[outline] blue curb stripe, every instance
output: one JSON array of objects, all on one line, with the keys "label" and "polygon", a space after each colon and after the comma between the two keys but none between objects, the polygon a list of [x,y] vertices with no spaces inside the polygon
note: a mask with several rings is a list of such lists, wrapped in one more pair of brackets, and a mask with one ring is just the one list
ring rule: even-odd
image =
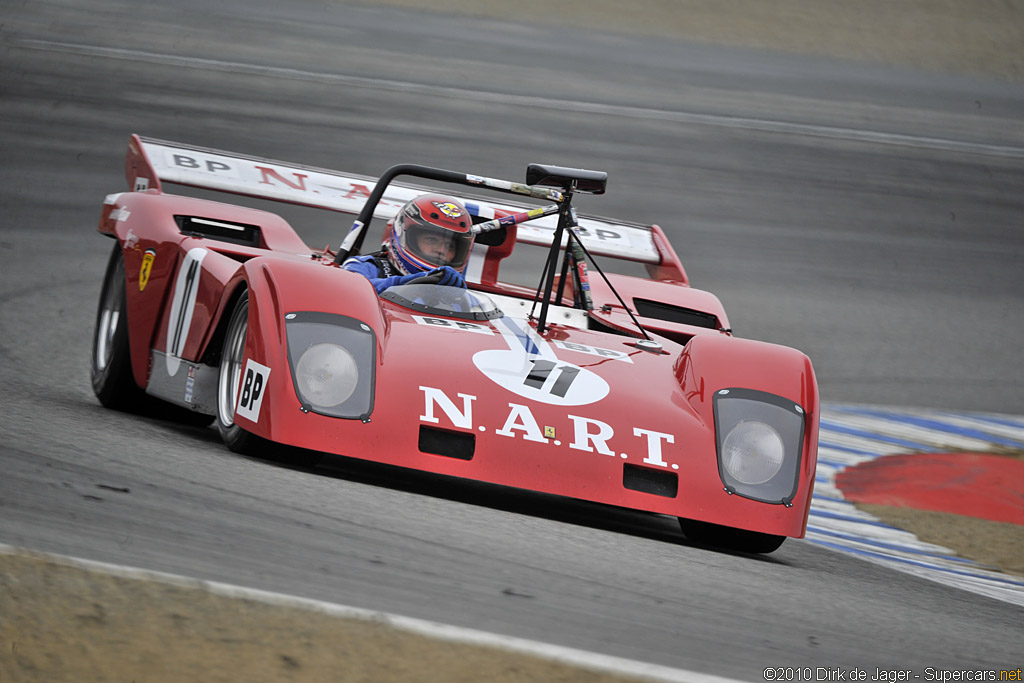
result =
[{"label": "blue curb stripe", "polygon": [[974,573],[910,559],[861,549],[853,548],[825,541],[808,539],[810,542],[843,551],[884,560],[891,561],[950,574],[968,577],[1019,587],[1024,587],[1024,582],[1020,582],[994,575],[987,575]]},{"label": "blue curb stripe", "polygon": [[[898,528],[878,521],[861,517],[849,516],[812,508],[808,511],[810,515],[820,517],[863,524],[888,529],[900,530]],[[853,507],[852,503],[849,504]]]},{"label": "blue curb stripe", "polygon": [[863,409],[853,409],[844,412],[878,418],[892,422],[907,424],[936,431],[953,434],[1016,448],[1024,449],[1024,442],[1011,439],[988,433],[980,430],[958,426],[931,419],[895,413],[887,413],[875,410]]},{"label": "blue curb stripe", "polygon": [[[869,451],[848,446],[831,443],[822,440],[823,433],[819,433],[819,448],[827,448],[852,454],[873,457],[878,457],[880,454],[875,451]],[[827,430],[826,426],[821,424],[822,430]]]},{"label": "blue curb stripe", "polygon": [[974,561],[954,555],[949,555],[905,545],[852,535],[827,529],[808,526],[808,530],[820,534],[834,537],[845,540],[913,554],[929,556],[966,565],[976,565]]},{"label": "blue curb stripe", "polygon": [[[850,504],[850,502],[842,498],[833,497],[822,495],[816,493],[813,497],[813,501],[821,501],[839,503],[843,503]],[[827,483],[832,483],[830,482],[824,482]]]},{"label": "blue curb stripe", "polygon": [[817,464],[836,469],[841,470],[851,466],[849,463],[838,462],[825,459],[818,457]]},{"label": "blue curb stripe", "polygon": [[1008,416],[1000,416],[988,414],[954,413],[947,413],[956,417],[989,423],[1004,427],[1007,427],[1019,430],[1024,430],[1024,421],[1016,420]]},{"label": "blue curb stripe", "polygon": [[921,443],[893,436],[871,432],[863,429],[855,428],[824,420],[820,420],[820,427],[831,431],[858,437],[905,447],[915,451],[935,452],[936,448]]}]

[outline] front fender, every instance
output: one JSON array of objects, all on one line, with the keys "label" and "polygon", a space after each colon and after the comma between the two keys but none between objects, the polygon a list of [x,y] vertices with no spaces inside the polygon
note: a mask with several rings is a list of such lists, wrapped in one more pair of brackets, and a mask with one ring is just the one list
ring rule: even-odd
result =
[{"label": "front fender", "polygon": [[693,338],[684,349],[674,366],[675,373],[686,399],[707,425],[714,425],[714,395],[724,389],[742,388],[770,393],[798,404],[806,415],[799,473],[799,485],[793,501],[794,506],[803,510],[803,527],[793,536],[802,536],[810,506],[816,468],[820,411],[818,387],[811,361],[805,354],[791,348],[759,341],[743,339],[722,335],[702,335]]},{"label": "front fender", "polygon": [[699,411],[710,401],[714,391],[724,388],[740,387],[773,393],[798,403],[806,410],[817,409],[818,397],[816,378],[809,358],[799,350],[775,344],[723,335],[701,335],[690,340],[676,361],[674,369],[678,380],[689,401]]},{"label": "front fender", "polygon": [[248,431],[275,442],[287,443],[291,440],[289,424],[300,415],[301,404],[292,385],[287,346],[286,317],[289,313],[304,312],[332,313],[352,317],[370,326],[377,341],[377,363],[381,362],[386,334],[386,323],[375,291],[367,279],[362,276],[318,260],[303,261],[263,256],[246,262],[242,270],[244,283],[249,293],[249,312],[244,362],[254,361],[269,369],[262,406],[256,420],[236,415],[237,423]]}]

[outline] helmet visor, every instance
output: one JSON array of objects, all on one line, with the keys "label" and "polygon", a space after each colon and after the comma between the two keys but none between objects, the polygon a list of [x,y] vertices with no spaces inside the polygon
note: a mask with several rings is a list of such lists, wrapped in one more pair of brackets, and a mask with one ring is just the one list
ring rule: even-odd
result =
[{"label": "helmet visor", "polygon": [[457,270],[463,270],[474,241],[474,237],[471,232],[460,233],[447,229],[422,225],[414,220],[405,221],[402,239],[406,250],[416,258],[434,267],[449,266]]}]

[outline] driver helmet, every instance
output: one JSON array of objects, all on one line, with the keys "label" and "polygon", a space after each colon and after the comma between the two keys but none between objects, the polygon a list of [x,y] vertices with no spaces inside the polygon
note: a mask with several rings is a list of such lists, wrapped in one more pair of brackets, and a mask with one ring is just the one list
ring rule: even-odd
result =
[{"label": "driver helmet", "polygon": [[463,274],[474,242],[471,216],[462,202],[452,197],[436,194],[425,194],[410,200],[398,212],[384,241],[389,261],[397,270],[406,275],[415,273],[428,272],[442,266],[449,266]]}]

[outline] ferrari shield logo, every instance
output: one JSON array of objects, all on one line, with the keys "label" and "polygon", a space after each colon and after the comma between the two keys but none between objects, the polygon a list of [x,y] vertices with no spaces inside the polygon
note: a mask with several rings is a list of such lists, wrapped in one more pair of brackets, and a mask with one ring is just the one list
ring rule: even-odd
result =
[{"label": "ferrari shield logo", "polygon": [[140,292],[144,290],[148,282],[156,253],[154,249],[148,249],[144,254],[139,275],[139,288]]}]

